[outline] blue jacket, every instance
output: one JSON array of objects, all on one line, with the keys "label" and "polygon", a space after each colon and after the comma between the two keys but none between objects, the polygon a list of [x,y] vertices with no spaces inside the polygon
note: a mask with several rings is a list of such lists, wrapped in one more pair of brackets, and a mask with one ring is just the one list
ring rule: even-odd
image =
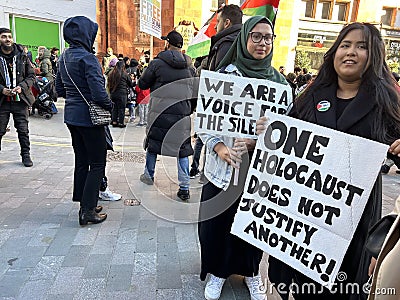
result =
[{"label": "blue jacket", "polygon": [[[88,105],[83,98],[73,83],[70,78],[70,76],[87,101],[92,101],[111,112],[112,107],[112,103],[106,91],[104,79],[101,67],[96,57],[92,52],[92,49],[98,29],[98,25],[87,18],[83,16],[78,16],[67,19],[64,24],[63,33],[65,41],[69,43],[70,47],[60,56],[58,63],[58,71],[56,81],[56,89],[59,97],[65,97],[64,122],[71,125],[89,127],[93,127],[89,114]],[[66,71],[67,67],[69,76]]]}]

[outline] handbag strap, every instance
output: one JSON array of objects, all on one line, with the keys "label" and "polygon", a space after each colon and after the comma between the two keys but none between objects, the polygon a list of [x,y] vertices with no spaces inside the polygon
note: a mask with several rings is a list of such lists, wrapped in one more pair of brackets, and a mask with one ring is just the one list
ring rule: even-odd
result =
[{"label": "handbag strap", "polygon": [[65,55],[65,51],[62,56],[63,57],[64,67],[69,78],[75,87],[82,97],[89,107],[91,107],[91,106],[82,93],[73,80],[70,75],[66,66]]}]

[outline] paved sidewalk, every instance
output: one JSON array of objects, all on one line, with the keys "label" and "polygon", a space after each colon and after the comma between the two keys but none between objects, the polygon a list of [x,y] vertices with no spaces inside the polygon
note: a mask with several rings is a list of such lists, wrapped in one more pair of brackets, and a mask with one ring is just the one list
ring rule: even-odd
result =
[{"label": "paved sidewalk", "polygon": [[[205,283],[199,280],[200,259],[196,224],[200,186],[196,179],[192,180],[190,204],[183,203],[177,199],[176,192],[178,188],[175,159],[161,157],[157,164],[155,186],[145,186],[138,179],[144,168],[144,152],[141,148],[145,129],[129,124],[126,129],[112,128],[117,154],[113,154],[107,166],[107,174],[111,189],[123,194],[124,199],[142,199],[142,206],[126,206],[123,201],[113,202],[101,202],[109,218],[102,224],[80,227],[78,223],[79,204],[71,202],[72,189],[73,157],[69,133],[62,121],[62,101],[57,104],[61,113],[48,120],[35,115],[30,118],[33,168],[25,168],[20,161],[19,149],[14,128],[4,136],[0,158],[0,299],[152,299],[204,299],[203,292]],[[400,177],[392,171],[384,177],[384,212],[389,212],[399,192]],[[248,292],[239,276],[233,276],[225,285],[221,299],[250,299]],[[264,279],[266,274],[266,263],[262,263],[262,273]],[[271,295],[270,300],[280,299]]]}]

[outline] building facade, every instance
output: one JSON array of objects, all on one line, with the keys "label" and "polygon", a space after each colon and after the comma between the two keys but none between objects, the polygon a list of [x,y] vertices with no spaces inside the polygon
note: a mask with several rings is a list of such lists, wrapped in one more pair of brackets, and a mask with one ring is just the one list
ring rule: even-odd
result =
[{"label": "building facade", "polygon": [[0,5],[0,27],[6,27],[12,30],[15,42],[25,45],[31,50],[34,57],[37,55],[37,50],[38,46],[45,46],[48,48],[56,47],[62,50],[66,47],[62,36],[62,30],[63,22],[69,17],[79,15],[84,15],[96,22],[96,3],[92,0],[50,0],[40,3],[34,1],[18,0],[1,0]]},{"label": "building facade", "polygon": [[400,1],[396,0],[383,0],[379,1],[369,0],[293,0],[291,1],[281,1],[278,12],[275,31],[277,38],[274,44],[274,58],[273,62],[274,66],[284,65],[288,71],[293,70],[296,55],[302,52],[311,59],[311,70],[317,70],[322,63],[324,54],[334,42],[342,27],[351,22],[359,21],[375,24],[381,33],[386,45],[387,60],[394,70],[400,59]]}]

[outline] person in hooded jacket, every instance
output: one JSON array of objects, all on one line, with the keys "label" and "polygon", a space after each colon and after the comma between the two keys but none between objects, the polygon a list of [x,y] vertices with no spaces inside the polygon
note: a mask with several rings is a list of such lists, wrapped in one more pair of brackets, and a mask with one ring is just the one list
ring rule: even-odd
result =
[{"label": "person in hooded jacket", "polygon": [[73,195],[73,201],[80,201],[79,221],[80,225],[103,222],[106,218],[107,214],[100,214],[101,206],[97,207],[100,185],[105,172],[107,146],[105,128],[104,126],[94,126],[91,121],[87,101],[92,101],[107,110],[112,111],[112,103],[105,89],[104,79],[101,66],[92,51],[98,28],[98,25],[86,17],[82,16],[69,18],[64,22],[63,33],[65,41],[69,43],[70,48],[64,51],[59,60],[56,82],[56,89],[59,96],[65,98],[64,120],[70,132],[75,156],[75,161]]},{"label": "person in hooded jacket", "polygon": [[46,49],[45,49],[43,53],[43,55],[40,59],[40,66],[39,64],[40,70],[40,75],[47,78],[49,81],[53,81],[53,72],[51,60],[50,61],[51,54],[50,50]]},{"label": "person in hooded jacket", "polygon": [[163,36],[162,39],[166,40],[166,50],[159,53],[157,57],[151,61],[139,80],[138,84],[140,89],[145,90],[150,88],[151,96],[148,117],[148,124],[146,130],[146,139],[145,143],[146,153],[146,163],[144,173],[140,176],[140,180],[144,183],[150,185],[154,183],[154,175],[156,160],[158,154],[175,157],[177,156],[179,189],[177,195],[180,199],[185,201],[190,198],[189,187],[189,161],[188,156],[192,155],[193,151],[190,140],[191,128],[191,121],[190,117],[195,107],[195,101],[193,104],[193,81],[191,80],[195,74],[195,70],[190,57],[182,53],[183,37],[176,31],[170,31],[167,36]]}]

